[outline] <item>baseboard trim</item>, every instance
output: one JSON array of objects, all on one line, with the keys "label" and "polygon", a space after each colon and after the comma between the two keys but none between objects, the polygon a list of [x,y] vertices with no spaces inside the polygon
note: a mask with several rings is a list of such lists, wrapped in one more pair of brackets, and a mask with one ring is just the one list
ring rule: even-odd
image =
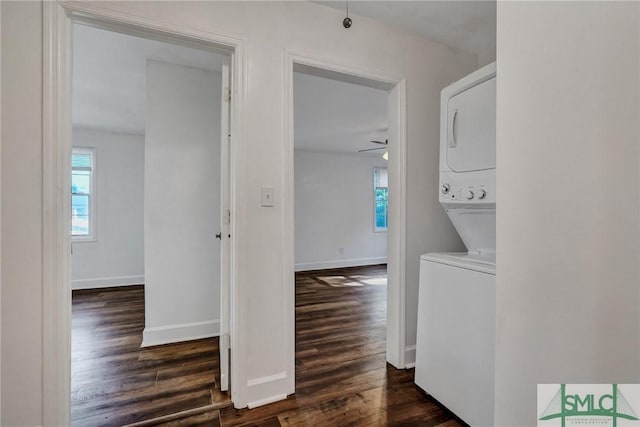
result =
[{"label": "baseboard trim", "polygon": [[258,385],[264,384],[279,380],[286,379],[286,372],[282,371],[282,372],[269,376],[252,379],[247,381],[247,386],[250,387],[254,387]]},{"label": "baseboard trim", "polygon": [[145,279],[144,275],[139,275],[137,276],[123,276],[104,278],[82,279],[72,280],[72,290],[105,288],[112,287],[145,284]]},{"label": "baseboard trim", "polygon": [[251,409],[281,400],[287,399],[287,394],[281,391],[286,390],[287,380],[288,380],[286,370],[272,375],[247,380],[247,392],[249,397],[247,405],[249,409]]},{"label": "baseboard trim", "polygon": [[405,346],[405,369],[415,368],[416,356],[416,345]]},{"label": "baseboard trim", "polygon": [[148,347],[186,341],[194,340],[219,336],[220,332],[220,321],[217,319],[209,321],[170,325],[158,327],[145,327],[143,334],[143,339],[141,347]]},{"label": "baseboard trim", "polygon": [[252,409],[282,400],[286,400],[287,396],[286,394],[279,394],[267,398],[254,401],[248,403],[247,405],[249,409]]},{"label": "baseboard trim", "polygon": [[361,266],[381,264],[387,263],[387,257],[375,257],[373,258],[364,258],[341,260],[325,261],[321,262],[299,263],[295,264],[295,272],[339,268]]}]

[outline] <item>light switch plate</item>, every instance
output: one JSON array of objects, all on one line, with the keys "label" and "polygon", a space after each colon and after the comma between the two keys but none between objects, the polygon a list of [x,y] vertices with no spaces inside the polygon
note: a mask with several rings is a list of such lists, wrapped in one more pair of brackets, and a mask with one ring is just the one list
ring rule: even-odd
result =
[{"label": "light switch plate", "polygon": [[273,187],[269,187],[263,186],[261,190],[261,205],[264,207],[273,207],[274,205],[274,189]]}]

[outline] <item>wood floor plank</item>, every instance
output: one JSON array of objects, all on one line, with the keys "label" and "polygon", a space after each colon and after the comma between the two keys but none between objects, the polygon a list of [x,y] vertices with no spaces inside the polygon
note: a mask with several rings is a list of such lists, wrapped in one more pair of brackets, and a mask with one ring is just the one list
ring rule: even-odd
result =
[{"label": "wood floor plank", "polygon": [[217,427],[221,426],[220,421],[219,411],[210,411],[202,414],[186,417],[177,420],[171,421],[164,423],[155,424],[156,427]]},{"label": "wood floor plank", "polygon": [[[156,418],[229,400],[228,394],[219,391],[218,339],[214,338],[140,349],[144,324],[144,288],[139,286],[110,289],[74,291],[72,301],[72,379],[71,414],[73,426],[119,426]],[[175,421],[174,425],[220,425],[217,409],[211,413],[199,415],[189,421]]]},{"label": "wood floor plank", "polygon": [[386,363],[386,288],[380,285],[386,277],[386,265],[300,273],[296,274],[296,393],[285,400],[253,409],[236,410],[232,407],[206,406],[229,399],[228,394],[219,391],[218,341],[214,339],[140,349],[141,336],[144,325],[144,288],[74,292],[73,306],[72,426],[94,426],[153,425],[165,427],[192,426],[230,427],[329,426],[419,426],[452,427],[465,425],[413,384],[413,370],[397,370]]}]

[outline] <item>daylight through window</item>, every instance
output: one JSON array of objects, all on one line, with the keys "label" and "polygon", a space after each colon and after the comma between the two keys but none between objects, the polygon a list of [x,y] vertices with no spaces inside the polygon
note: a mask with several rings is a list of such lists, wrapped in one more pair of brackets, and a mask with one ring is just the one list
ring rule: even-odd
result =
[{"label": "daylight through window", "polygon": [[71,182],[72,212],[72,237],[77,240],[90,239],[93,237],[93,215],[94,217],[93,199],[94,150],[89,149],[73,149],[72,154],[72,177]]},{"label": "daylight through window", "polygon": [[388,172],[386,168],[374,168],[374,227],[375,231],[386,231],[388,226]]}]

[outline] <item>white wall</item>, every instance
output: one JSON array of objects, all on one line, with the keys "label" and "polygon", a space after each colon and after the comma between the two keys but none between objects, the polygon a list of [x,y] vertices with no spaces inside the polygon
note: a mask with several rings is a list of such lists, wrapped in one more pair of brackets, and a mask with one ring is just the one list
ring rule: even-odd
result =
[{"label": "white wall", "polygon": [[2,418],[0,424],[14,426],[34,426],[42,424],[42,318],[42,169],[42,113],[42,56],[41,5],[35,2],[16,3],[0,2],[1,11],[2,89],[2,139],[1,143],[2,203],[1,219],[2,223],[2,277],[1,338]]},{"label": "white wall", "polygon": [[[1,293],[2,285],[1,287],[2,279],[2,265],[0,261],[0,336],[1,334],[1,322],[2,314]],[[1,42],[0,44],[0,82],[1,80],[2,71],[2,67]],[[2,13],[1,14],[2,9],[0,6],[0,35],[1,33],[2,21],[1,17]],[[1,411],[1,385],[0,388],[0,420],[2,420]],[[0,146],[2,140],[1,119],[0,121]],[[1,216],[2,206],[2,200],[0,196],[0,216]],[[1,151],[2,151],[0,147],[0,177],[1,177]],[[0,117],[2,117],[2,104],[0,101]],[[0,243],[0,260],[2,259],[1,256],[2,245]],[[0,362],[1,360],[1,339],[0,337]],[[0,224],[0,242],[2,241],[1,236],[1,221]],[[0,384],[2,384],[1,377],[1,368],[0,371]],[[1,196],[1,178],[0,179],[0,194]],[[0,100],[1,98],[1,85],[0,83]]]},{"label": "white wall", "polygon": [[495,48],[493,49],[488,51],[480,52],[478,55],[478,68],[480,68],[491,63],[496,61],[496,53]]},{"label": "white wall", "polygon": [[415,361],[415,348],[417,329],[418,293],[420,255],[430,252],[454,252],[467,250],[462,242],[439,202],[439,158],[440,92],[444,87],[477,69],[475,62],[460,63],[449,57],[440,58],[439,63],[434,63],[434,52],[430,50],[424,51],[416,46],[416,51],[421,53],[406,57],[408,118],[407,131],[408,146],[407,155],[407,207],[406,264],[405,268],[406,286],[405,302],[406,316],[405,332],[406,348],[405,363],[410,364]]},{"label": "white wall", "polygon": [[214,237],[220,228],[220,131],[221,79],[220,73],[157,61],[149,60],[147,64],[146,83],[147,98],[146,111],[144,200],[145,264],[145,327],[143,335],[143,347],[219,335],[220,289],[220,241]]},{"label": "white wall", "polygon": [[640,383],[639,240],[639,127],[639,4],[635,2],[498,2],[497,91],[497,237],[496,424],[503,426],[528,426],[536,424],[536,383]]},{"label": "white wall", "polygon": [[[283,330],[285,322],[282,237],[285,231],[284,214],[279,198],[282,193],[284,148],[284,72],[283,49],[289,49],[319,56],[350,67],[407,77],[408,136],[407,259],[405,269],[407,284],[407,345],[415,343],[419,257],[420,253],[461,249],[462,245],[438,202],[439,92],[450,82],[465,75],[476,67],[476,58],[414,36],[407,35],[377,22],[359,17],[351,30],[342,29],[343,12],[307,2],[119,2],[101,4],[106,8],[172,25],[214,32],[230,32],[246,38],[248,70],[242,145],[237,147],[237,211],[234,216],[239,228],[234,243],[239,254],[235,284],[240,323],[236,326],[239,360],[237,399],[240,404],[281,395],[288,390],[286,340]],[[41,233],[42,201],[42,113],[42,7],[40,3],[2,2],[2,231],[2,418],[2,425],[37,425],[42,423],[42,240]],[[260,209],[260,187],[264,185],[275,185],[276,207]],[[22,190],[17,191],[12,187],[19,182]],[[27,170],[25,164],[38,166]]]},{"label": "white wall", "polygon": [[144,236],[143,232],[144,162],[144,136],[103,131],[84,128],[73,128],[73,147],[83,147],[94,148],[96,162],[94,176],[94,183],[96,202],[96,240],[91,242],[73,242],[72,270],[73,289],[79,289],[136,284],[144,284]]},{"label": "white wall", "polygon": [[374,232],[374,216],[373,171],[374,167],[387,167],[386,161],[379,156],[357,154],[295,150],[295,262],[297,271],[350,266],[378,264],[386,262],[387,246],[387,232]]}]

